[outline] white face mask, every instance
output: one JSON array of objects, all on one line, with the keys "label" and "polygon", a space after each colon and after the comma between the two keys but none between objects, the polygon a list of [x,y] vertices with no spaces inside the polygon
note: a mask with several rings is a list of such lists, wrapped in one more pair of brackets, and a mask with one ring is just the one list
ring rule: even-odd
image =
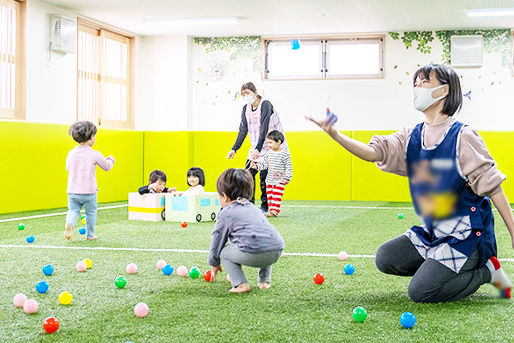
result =
[{"label": "white face mask", "polygon": [[432,91],[436,90],[445,86],[446,85],[442,85],[432,88],[413,87],[414,98],[413,101],[415,109],[422,112],[433,104],[441,99],[445,98],[447,96],[442,96],[435,98],[432,97]]},{"label": "white face mask", "polygon": [[243,99],[246,104],[252,104],[254,103],[256,98],[254,97],[256,96],[250,95],[246,95],[248,96],[244,96]]}]

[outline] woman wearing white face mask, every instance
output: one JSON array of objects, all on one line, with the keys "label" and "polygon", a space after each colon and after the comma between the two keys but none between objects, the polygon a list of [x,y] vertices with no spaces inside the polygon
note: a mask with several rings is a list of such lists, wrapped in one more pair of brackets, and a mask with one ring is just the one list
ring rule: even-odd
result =
[{"label": "woman wearing white face mask", "polygon": [[[268,100],[264,100],[258,95],[256,87],[252,82],[247,82],[241,88],[241,95],[245,104],[242,111],[239,132],[236,141],[226,158],[232,159],[237,151],[243,143],[247,135],[249,135],[251,144],[246,163],[245,169],[248,169],[251,161],[255,161],[262,162],[269,148],[264,142],[269,131],[277,130],[285,134],[278,116],[275,112],[273,106]],[[261,201],[261,209],[265,214],[268,210],[265,179],[266,181],[267,170],[261,170],[260,175]],[[255,176],[258,171],[254,169],[249,169],[255,181]],[[287,140],[285,140],[282,146],[287,149]],[[254,202],[255,194],[251,201]]]},{"label": "woman wearing white face mask", "polygon": [[413,204],[421,223],[407,230],[405,234],[383,244],[376,253],[376,266],[384,273],[412,277],[408,290],[409,297],[416,302],[433,302],[456,301],[474,293],[482,284],[490,282],[500,290],[500,297],[511,298],[511,282],[503,271],[497,258],[494,223],[490,200],[494,203],[503,219],[510,234],[514,249],[514,220],[509,203],[500,185],[506,178],[497,168],[483,141],[476,131],[451,117],[462,107],[462,94],[458,75],[449,67],[442,65],[428,65],[418,70],[414,76],[414,108],[424,113],[424,121],[413,128],[406,128],[388,136],[374,136],[368,145],[350,138],[340,133],[334,128],[331,116],[321,120],[308,118],[317,124],[337,142],[356,156],[367,161],[376,162],[379,168],[385,171],[408,177]]}]

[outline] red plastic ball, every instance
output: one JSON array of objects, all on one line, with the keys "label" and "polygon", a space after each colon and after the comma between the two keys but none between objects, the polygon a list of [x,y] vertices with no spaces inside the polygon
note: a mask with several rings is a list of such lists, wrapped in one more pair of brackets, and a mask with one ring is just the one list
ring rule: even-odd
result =
[{"label": "red plastic ball", "polygon": [[183,228],[187,227],[187,222],[182,222],[181,225]]},{"label": "red plastic ball", "polygon": [[48,333],[52,333],[58,330],[59,326],[59,321],[54,317],[49,317],[44,320],[43,325],[44,330]]},{"label": "red plastic ball", "polygon": [[212,272],[213,271],[209,270],[205,272],[203,276],[205,281],[210,282],[212,281]]},{"label": "red plastic ball", "polygon": [[315,274],[315,275],[313,279],[315,283],[321,285],[325,280],[325,278],[323,274],[322,273],[319,273]]}]

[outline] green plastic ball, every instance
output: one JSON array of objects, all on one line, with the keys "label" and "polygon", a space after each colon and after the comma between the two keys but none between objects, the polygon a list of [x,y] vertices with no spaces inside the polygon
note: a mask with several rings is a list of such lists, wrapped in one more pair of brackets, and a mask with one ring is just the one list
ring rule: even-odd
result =
[{"label": "green plastic ball", "polygon": [[85,215],[81,215],[80,219],[81,217],[81,220],[86,218],[86,216]]},{"label": "green plastic ball", "polygon": [[192,279],[197,279],[200,275],[200,269],[196,267],[192,267],[190,270],[189,275]]},{"label": "green plastic ball", "polygon": [[398,216],[399,219],[403,219],[404,217],[405,216],[401,213],[399,213]]},{"label": "green plastic ball", "polygon": [[115,283],[116,287],[121,289],[125,287],[127,283],[126,279],[122,276],[118,276],[115,281]]},{"label": "green plastic ball", "polygon": [[367,317],[367,312],[365,308],[361,307],[356,307],[353,311],[353,317],[355,321],[360,322],[364,322]]},{"label": "green plastic ball", "polygon": [[21,223],[18,225],[18,229],[20,230],[24,230],[25,226],[23,223]]}]

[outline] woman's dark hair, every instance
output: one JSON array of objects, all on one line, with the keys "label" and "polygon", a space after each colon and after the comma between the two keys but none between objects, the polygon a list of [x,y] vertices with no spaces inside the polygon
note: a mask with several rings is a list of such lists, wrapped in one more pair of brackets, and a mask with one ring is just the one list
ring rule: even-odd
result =
[{"label": "woman's dark hair", "polygon": [[243,90],[249,90],[255,93],[257,97],[257,98],[262,99],[262,97],[261,96],[257,94],[257,89],[255,85],[251,82],[246,82],[248,83],[243,84],[241,88],[241,92],[242,94]]},{"label": "woman's dark hair", "polygon": [[149,178],[149,183],[151,184],[156,182],[159,180],[166,182],[167,180],[166,176],[164,172],[159,170],[155,170],[151,172]]},{"label": "woman's dark hair", "polygon": [[266,138],[270,139],[276,142],[280,142],[282,144],[284,141],[284,136],[281,132],[277,130],[273,130],[268,133]]},{"label": "woman's dark hair", "polygon": [[97,131],[96,126],[92,122],[88,121],[77,121],[71,125],[70,130],[69,128],[69,133],[76,142],[81,143],[86,142],[91,139],[93,135],[96,135]]},{"label": "woman's dark hair", "polygon": [[[199,179],[199,184],[203,186],[205,186],[205,177],[204,173],[202,169],[197,167],[192,167],[194,168],[190,168],[187,173],[187,177],[192,176],[198,177]],[[188,181],[187,182],[189,186],[191,186]]]},{"label": "woman's dark hair", "polygon": [[463,97],[459,77],[454,70],[447,66],[439,64],[429,64],[417,70],[413,77],[414,87],[418,77],[422,79],[430,80],[430,75],[433,70],[436,77],[442,85],[448,85],[449,89],[448,94],[444,100],[443,114],[446,114],[452,116],[459,111],[462,105]]},{"label": "woman's dark hair", "polygon": [[225,194],[229,199],[234,200],[240,198],[251,199],[254,192],[254,181],[249,171],[244,169],[236,169],[232,168],[224,171],[220,176],[217,181],[217,190],[220,195]]}]

